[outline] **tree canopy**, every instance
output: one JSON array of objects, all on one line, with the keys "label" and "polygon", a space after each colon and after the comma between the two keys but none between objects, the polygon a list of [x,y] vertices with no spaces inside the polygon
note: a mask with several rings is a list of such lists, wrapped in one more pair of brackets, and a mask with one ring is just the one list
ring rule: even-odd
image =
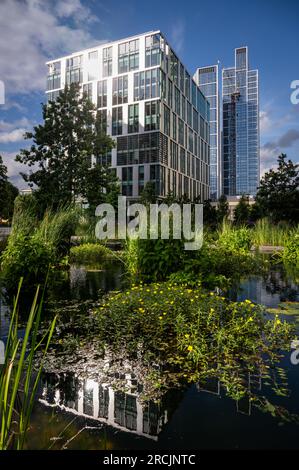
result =
[{"label": "tree canopy", "polygon": [[18,194],[18,190],[12,183],[8,181],[7,172],[7,167],[4,165],[2,156],[0,155],[0,219],[10,220],[12,218],[14,205],[14,201]]},{"label": "tree canopy", "polygon": [[[56,100],[42,105],[43,123],[34,127],[33,131],[25,133],[25,138],[34,142],[29,149],[22,149],[15,159],[18,161],[29,166],[32,171],[28,174],[21,175],[29,185],[36,188],[35,193],[43,209],[50,207],[54,208],[72,203],[79,198],[87,198],[87,202],[97,206],[96,200],[99,195],[108,194],[107,185],[116,185],[117,178],[109,173],[109,170],[98,163],[92,169],[92,156],[99,160],[101,156],[105,156],[114,146],[113,140],[106,134],[106,130],[102,123],[100,114],[96,112],[96,108],[85,93],[81,94],[79,84],[72,84],[66,87],[60,93]],[[97,181],[93,179],[99,177]]]},{"label": "tree canopy", "polygon": [[256,201],[262,212],[263,216],[269,216],[273,222],[286,221],[294,223],[299,223],[299,165],[294,163],[288,159],[286,154],[281,154],[278,158],[278,164],[277,169],[270,169],[261,180],[256,197]]}]

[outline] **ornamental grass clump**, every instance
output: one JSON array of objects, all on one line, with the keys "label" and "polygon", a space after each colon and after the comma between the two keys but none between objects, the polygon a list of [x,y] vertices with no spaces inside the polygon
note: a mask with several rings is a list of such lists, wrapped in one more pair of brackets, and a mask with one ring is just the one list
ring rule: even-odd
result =
[{"label": "ornamental grass clump", "polygon": [[76,263],[96,263],[101,262],[106,259],[113,257],[113,253],[110,249],[105,246],[98,243],[85,243],[77,246],[71,247],[70,252],[70,261]]}]

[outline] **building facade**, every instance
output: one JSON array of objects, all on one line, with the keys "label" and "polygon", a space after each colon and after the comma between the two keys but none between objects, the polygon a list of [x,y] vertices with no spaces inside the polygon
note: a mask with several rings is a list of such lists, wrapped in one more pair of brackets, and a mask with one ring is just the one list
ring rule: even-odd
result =
[{"label": "building facade", "polygon": [[222,175],[221,152],[220,104],[219,87],[219,64],[210,66],[198,68],[194,76],[195,81],[203,93],[210,103],[210,198],[214,200],[218,199],[222,193]]},{"label": "building facade", "polygon": [[223,113],[223,144],[222,148],[223,168],[223,193],[229,196],[235,196],[245,194],[255,196],[260,178],[260,148],[259,125],[259,94],[258,71],[249,69],[248,54],[248,47],[235,48],[235,66],[231,68],[224,68],[222,71],[222,91]]},{"label": "building facade", "polygon": [[107,133],[114,138],[116,145],[111,154],[98,156],[98,161],[114,168],[121,182],[122,194],[132,199],[138,199],[147,181],[154,182],[157,196],[162,199],[170,193],[179,196],[187,195],[192,200],[199,196],[201,201],[209,197],[209,133],[210,107],[208,101],[160,31],[154,31],[125,39],[105,44],[48,62],[47,96],[48,100],[56,98],[60,91],[67,84],[78,82],[96,106],[107,129]]}]

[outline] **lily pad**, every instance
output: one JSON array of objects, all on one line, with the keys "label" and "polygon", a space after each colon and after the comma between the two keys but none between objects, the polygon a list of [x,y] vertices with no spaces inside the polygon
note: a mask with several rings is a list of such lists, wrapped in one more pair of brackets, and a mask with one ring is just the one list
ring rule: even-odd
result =
[{"label": "lily pad", "polygon": [[283,302],[279,304],[277,308],[267,308],[267,313],[281,315],[286,315],[299,316],[299,302]]}]

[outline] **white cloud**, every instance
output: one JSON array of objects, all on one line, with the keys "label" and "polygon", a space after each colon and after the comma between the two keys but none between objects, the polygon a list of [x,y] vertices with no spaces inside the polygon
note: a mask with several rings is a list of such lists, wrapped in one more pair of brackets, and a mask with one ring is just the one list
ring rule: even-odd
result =
[{"label": "white cloud", "polygon": [[273,124],[269,116],[269,114],[267,111],[261,110],[260,113],[260,129],[261,133],[267,132],[271,127]]},{"label": "white cloud", "polygon": [[27,118],[26,117],[22,117],[21,119],[11,122],[3,121],[5,120],[0,120],[0,133],[2,132],[9,131],[13,130],[18,127],[24,127],[28,128],[32,126],[32,122]]},{"label": "white cloud", "polygon": [[15,161],[16,152],[1,152],[3,159],[4,164],[7,166],[9,180],[20,189],[23,189],[28,187],[27,183],[24,180],[20,174],[20,172],[26,172],[26,168],[21,164],[20,163]]},{"label": "white cloud", "polygon": [[30,129],[33,125],[33,123],[25,117],[24,117],[16,121],[8,122],[0,119],[0,143],[5,144],[17,142],[24,140],[23,136],[26,131]]},{"label": "white cloud", "polygon": [[[22,93],[45,90],[46,74],[45,62],[60,55],[89,47],[101,41],[95,41],[88,28],[91,21],[98,20],[90,14],[90,10],[79,0],[1,0],[0,7],[0,78],[5,84],[7,92]],[[100,33],[99,28],[96,29]]]},{"label": "white cloud", "polygon": [[9,132],[0,133],[0,143],[5,143],[5,144],[9,143],[13,143],[22,141],[24,138],[24,134],[26,131],[26,129],[19,128],[21,129],[16,129]]},{"label": "white cloud", "polygon": [[174,48],[175,50],[178,54],[182,53],[184,45],[185,33],[185,23],[181,20],[177,20],[177,21],[173,23],[170,34],[171,44]]}]

